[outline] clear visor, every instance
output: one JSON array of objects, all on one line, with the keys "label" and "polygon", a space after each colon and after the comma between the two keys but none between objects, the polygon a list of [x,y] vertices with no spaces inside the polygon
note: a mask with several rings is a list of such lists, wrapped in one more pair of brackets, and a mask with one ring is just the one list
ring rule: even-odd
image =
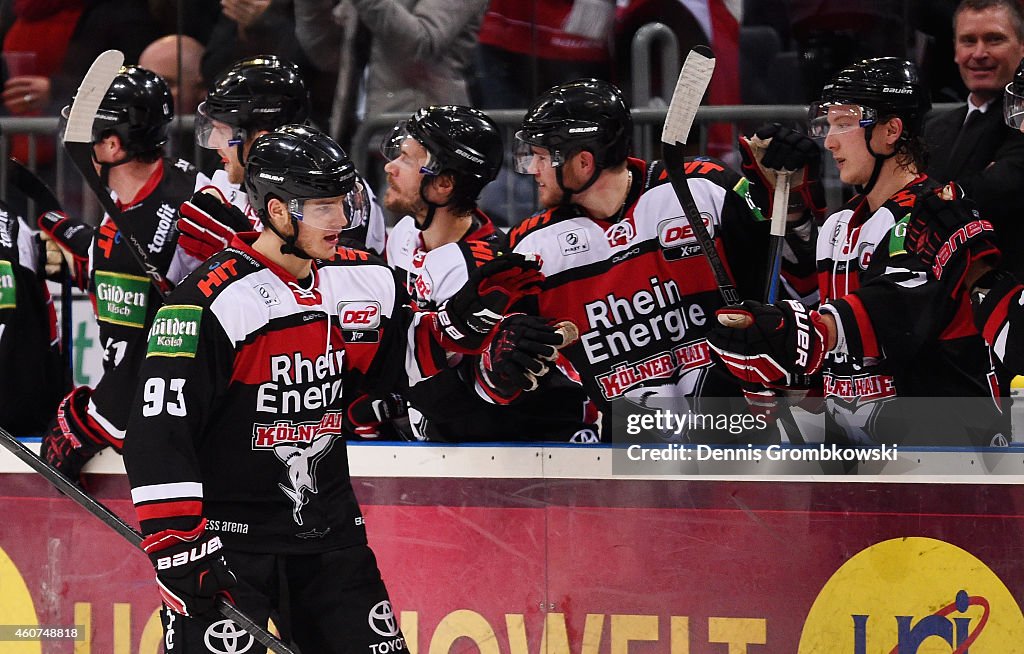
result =
[{"label": "clear visor", "polygon": [[205,112],[205,103],[201,103],[197,109],[195,121],[195,139],[197,144],[204,148],[215,150],[235,146],[243,141],[242,130],[214,119]]},{"label": "clear visor", "polygon": [[[533,175],[545,166],[557,167],[564,163],[563,159],[557,154],[531,144],[521,138],[522,132],[517,132],[513,148],[513,159],[515,170],[519,174]],[[534,152],[535,147],[542,152]]]},{"label": "clear visor", "polygon": [[436,175],[441,172],[439,163],[423,145],[408,131],[407,126],[408,121],[401,121],[395,125],[389,135],[381,142],[380,153],[389,162],[404,158],[410,161],[413,165],[418,166],[421,174]]},{"label": "clear visor", "polygon": [[1006,86],[1004,97],[1004,119],[1006,124],[1014,129],[1020,130],[1024,124],[1024,89],[1019,88],[1012,82]]},{"label": "clear visor", "polygon": [[811,105],[810,109],[808,134],[813,138],[824,138],[830,135],[837,135],[873,125],[877,120],[877,113],[871,108],[853,104],[841,104],[826,102],[819,102]]},{"label": "clear visor", "polygon": [[356,183],[352,190],[344,196],[328,198],[293,199],[288,202],[288,210],[295,218],[306,226],[328,232],[338,232],[359,227],[366,223],[370,209],[370,201],[362,181],[357,179]]}]

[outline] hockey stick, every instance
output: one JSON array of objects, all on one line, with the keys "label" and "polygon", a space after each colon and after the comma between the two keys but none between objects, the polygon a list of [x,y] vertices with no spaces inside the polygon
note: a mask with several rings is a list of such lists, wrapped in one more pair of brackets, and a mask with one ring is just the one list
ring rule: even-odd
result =
[{"label": "hockey stick", "polygon": [[[64,494],[107,525],[135,547],[141,549],[142,536],[122,519],[75,484],[47,462],[35,454],[5,430],[0,427],[0,444],[24,463],[40,474]],[[276,654],[296,654],[293,650],[257,624],[243,612],[221,597],[216,607],[222,616],[233,621],[253,637],[256,641]]]},{"label": "hockey stick", "polygon": [[78,89],[68,115],[67,126],[63,139],[63,144],[72,161],[128,245],[129,250],[159,293],[164,297],[171,291],[171,285],[150,260],[145,249],[134,232],[128,229],[121,212],[96,173],[93,160],[93,126],[97,112],[104,96],[123,64],[124,56],[119,50],[109,50],[100,54],[89,68]]},{"label": "hockey stick", "polygon": [[[694,200],[686,177],[684,152],[682,147],[686,142],[700,103],[713,75],[715,64],[713,52],[707,46],[697,45],[689,52],[683,65],[667,112],[662,134],[664,164],[672,187],[696,239],[711,268],[719,290],[727,306],[738,305],[742,301],[728,274]],[[805,442],[785,398],[780,398],[783,402],[780,416],[791,442],[801,444]],[[786,230],[783,212],[782,234]]]},{"label": "hockey stick", "polygon": [[770,250],[769,269],[766,284],[765,300],[769,305],[776,302],[780,280],[783,248],[790,191],[790,172],[785,170],[776,171],[776,178],[770,227]]},{"label": "hockey stick", "polygon": [[[64,212],[60,202],[49,186],[34,173],[15,159],[9,157],[6,163],[7,180],[12,187],[34,203],[36,213],[55,211]],[[71,272],[66,260],[62,263],[61,298],[61,351],[62,365],[68,375],[68,390],[74,386],[73,351],[73,305]]]}]

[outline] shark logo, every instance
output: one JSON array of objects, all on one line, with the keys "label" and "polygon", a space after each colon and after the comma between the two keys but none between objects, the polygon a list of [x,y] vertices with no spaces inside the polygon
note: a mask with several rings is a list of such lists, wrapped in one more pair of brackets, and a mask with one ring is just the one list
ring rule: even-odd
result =
[{"label": "shark logo", "polygon": [[274,454],[286,465],[290,486],[279,484],[280,488],[293,503],[293,518],[298,525],[303,525],[302,509],[308,501],[308,494],[318,493],[315,474],[316,464],[331,448],[336,439],[333,434],[322,433],[314,437],[308,445],[278,444],[273,447]]}]

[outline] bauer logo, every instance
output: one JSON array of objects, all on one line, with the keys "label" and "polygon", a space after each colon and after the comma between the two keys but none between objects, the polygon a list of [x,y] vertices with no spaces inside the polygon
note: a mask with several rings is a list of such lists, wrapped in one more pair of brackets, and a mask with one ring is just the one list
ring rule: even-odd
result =
[{"label": "bauer logo", "polygon": [[4,260],[0,260],[0,309],[16,307],[16,287],[14,274],[12,264],[8,261]]},{"label": "bauer logo", "polygon": [[581,253],[589,250],[589,240],[584,228],[579,228],[559,234],[558,238],[563,256],[567,256]]},{"label": "bauer logo", "polygon": [[157,356],[194,358],[197,350],[199,329],[202,316],[202,308],[194,305],[168,305],[160,308],[155,317],[149,333],[147,357]]},{"label": "bauer logo", "polygon": [[958,654],[1019,651],[1024,632],[1024,616],[1014,597],[995,573],[971,553],[943,541],[919,536],[888,540],[871,546],[856,554],[834,573],[819,593],[806,618],[799,642],[798,654],[842,651],[857,654],[881,653],[920,654],[939,652]]},{"label": "bauer logo", "polygon": [[264,172],[259,172],[258,177],[279,183],[284,181],[284,177],[282,176],[272,174]]},{"label": "bauer logo", "polygon": [[338,314],[342,330],[364,330],[377,329],[380,325],[381,306],[377,301],[358,301],[356,302],[342,302],[338,304]]}]

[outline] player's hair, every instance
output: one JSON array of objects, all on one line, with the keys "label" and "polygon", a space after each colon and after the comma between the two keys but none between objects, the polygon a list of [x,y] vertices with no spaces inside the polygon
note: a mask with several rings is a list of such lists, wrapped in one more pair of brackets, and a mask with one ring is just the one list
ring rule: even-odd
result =
[{"label": "player's hair", "polygon": [[954,36],[958,18],[962,12],[968,10],[978,12],[993,8],[1002,8],[1006,9],[1011,21],[1013,30],[1019,41],[1024,42],[1024,10],[1018,0],[962,0],[957,6],[954,12],[953,19]]}]

